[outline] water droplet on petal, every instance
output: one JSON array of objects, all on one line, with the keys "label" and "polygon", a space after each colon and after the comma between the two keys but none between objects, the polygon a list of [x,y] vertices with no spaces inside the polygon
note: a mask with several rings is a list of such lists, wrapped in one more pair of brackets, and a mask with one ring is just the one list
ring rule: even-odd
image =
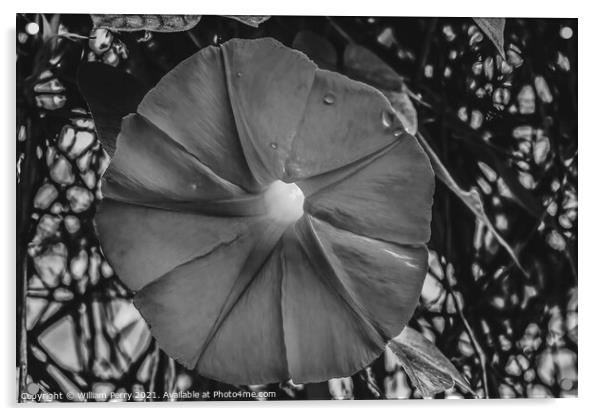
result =
[{"label": "water droplet on petal", "polygon": [[330,105],[334,104],[335,100],[335,97],[333,93],[332,92],[328,92],[324,97],[323,101],[325,104]]},{"label": "water droplet on petal", "polygon": [[384,127],[388,128],[392,126],[394,122],[394,116],[393,112],[388,109],[389,110],[383,110],[381,114],[381,121]]},{"label": "water droplet on petal", "polygon": [[278,147],[277,143],[272,142],[271,144],[270,142],[270,147],[273,149],[277,149]]},{"label": "water droplet on petal", "polygon": [[405,133],[405,129],[403,128],[399,128],[393,131],[393,135],[396,137],[399,137]]}]

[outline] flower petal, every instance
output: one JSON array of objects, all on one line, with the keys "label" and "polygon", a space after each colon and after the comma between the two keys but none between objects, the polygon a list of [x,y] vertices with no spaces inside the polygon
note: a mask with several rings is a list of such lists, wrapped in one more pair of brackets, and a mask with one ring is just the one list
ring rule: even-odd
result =
[{"label": "flower petal", "polygon": [[95,225],[104,253],[123,282],[131,289],[136,291],[179,266],[192,260],[209,254],[219,248],[233,243],[247,233],[261,221],[258,217],[247,218],[243,217],[227,218],[206,216],[187,213],[176,213],[161,209],[148,208],[119,202],[104,198],[97,211]]},{"label": "flower petal", "polygon": [[297,134],[294,139],[291,154],[286,165],[288,182],[316,175],[342,167],[356,161],[381,149],[397,140],[394,132],[401,132],[402,127],[392,116],[393,110],[385,97],[376,89],[364,84],[352,80],[338,73],[317,69],[312,87]]},{"label": "flower petal", "polygon": [[204,375],[230,384],[265,384],[289,379],[283,335],[281,301],[282,270],[281,247],[280,244],[273,252],[260,271],[250,284],[223,323],[197,365],[197,370]]},{"label": "flower petal", "polygon": [[234,39],[224,43],[222,47],[229,93],[233,112],[243,148],[249,165],[259,182],[266,185],[284,176],[284,164],[289,155],[293,138],[302,116],[313,81],[316,65],[300,52],[285,47],[273,39],[248,40]]},{"label": "flower petal", "polygon": [[306,186],[317,192],[306,197],[304,207],[306,212],[339,228],[361,235],[400,244],[421,244],[427,242],[430,237],[431,208],[434,189],[434,175],[425,154],[412,136],[403,135],[398,142],[383,154],[369,163],[350,167],[346,177],[343,172],[335,172],[337,182],[333,181],[332,175],[322,175],[299,185],[303,191]]},{"label": "flower petal", "polygon": [[257,222],[238,238],[230,243],[218,247],[206,255],[198,257],[178,267],[140,290],[134,298],[134,303],[151,327],[153,334],[162,348],[169,354],[188,368],[194,368],[226,318],[247,287],[249,282],[263,264],[274,245],[264,245],[265,241],[257,237],[268,224]]},{"label": "flower petal", "polygon": [[316,267],[299,240],[305,232],[298,227],[305,227],[305,221],[301,220],[283,236],[284,254],[284,278],[282,288],[282,299],[284,334],[289,371],[294,382],[301,383],[323,381],[330,378],[349,376],[367,365],[379,355],[384,348],[384,340],[354,312],[336,291],[322,270]]},{"label": "flower petal", "polygon": [[347,297],[357,306],[359,312],[364,316],[389,339],[398,335],[411,317],[418,301],[427,269],[428,253],[425,246],[415,247],[401,246],[357,235],[331,226],[321,220],[311,219],[311,225],[316,237],[316,242],[341,284],[342,296]]},{"label": "flower petal", "polygon": [[210,167],[217,175],[250,191],[259,189],[259,185],[253,180],[246,162],[238,137],[228,95],[224,72],[224,67],[219,49],[215,47],[208,47],[184,61],[166,75],[161,80],[144,98],[138,108],[138,112],[186,149],[203,163]]},{"label": "flower petal", "polygon": [[102,190],[104,196],[122,201],[158,206],[169,201],[180,202],[194,202],[233,199],[247,197],[247,193],[236,185],[221,178],[192,155],[154,126],[138,115],[133,114],[123,119],[121,132],[118,138],[117,150],[112,161],[103,177]]}]

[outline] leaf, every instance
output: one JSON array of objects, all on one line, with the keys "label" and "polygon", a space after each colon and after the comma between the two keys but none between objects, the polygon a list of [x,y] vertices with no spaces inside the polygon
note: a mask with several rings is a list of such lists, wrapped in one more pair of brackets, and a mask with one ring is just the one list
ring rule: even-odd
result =
[{"label": "leaf", "polygon": [[92,113],[99,139],[104,148],[111,157],[114,153],[116,139],[121,127],[121,119],[125,116],[136,111],[137,106],[147,91],[145,87],[132,76],[111,66],[100,63],[83,63],[80,67],[77,77],[77,84]]},{"label": "leaf", "polygon": [[230,18],[245,24],[253,27],[258,28],[260,24],[261,24],[268,20],[271,16],[243,16],[225,15],[224,17]]},{"label": "leaf", "polygon": [[407,92],[406,92],[404,87],[401,91],[382,91],[390,102],[401,121],[407,132],[412,135],[416,135],[418,124],[417,112]]},{"label": "leaf", "polygon": [[477,396],[466,380],[437,347],[417,331],[409,327],[405,327],[401,334],[389,342],[388,346],[398,358],[401,365],[413,384],[423,397],[431,397],[438,393],[451,389],[455,385]]},{"label": "leaf", "polygon": [[295,37],[292,44],[292,47],[304,53],[322,69],[335,70],[337,65],[337,56],[335,48],[330,41],[321,36],[309,31],[299,31]]},{"label": "leaf", "polygon": [[473,18],[475,22],[479,27],[492,42],[497,49],[501,56],[505,59],[504,42],[504,38],[505,18],[478,18]]},{"label": "leaf", "polygon": [[477,218],[487,226],[498,242],[508,253],[514,262],[524,275],[528,274],[521,264],[517,256],[511,247],[497,231],[487,216],[484,210],[483,204],[481,200],[480,195],[476,189],[472,189],[469,191],[462,190],[445,167],[435,152],[430,146],[424,137],[419,132],[416,136],[429,157],[434,171],[436,175],[452,192],[458,196]]},{"label": "leaf", "polygon": [[201,15],[145,15],[123,14],[92,14],[91,16],[94,26],[98,28],[105,28],[117,31],[136,31],[145,30],[159,32],[177,32],[189,30],[197,24],[201,20]]},{"label": "leaf", "polygon": [[347,72],[351,77],[370,84],[378,88],[389,90],[397,90],[401,89],[403,83],[402,78],[398,75],[396,71],[370,50],[362,46],[351,43],[346,48],[344,54],[344,65]]}]

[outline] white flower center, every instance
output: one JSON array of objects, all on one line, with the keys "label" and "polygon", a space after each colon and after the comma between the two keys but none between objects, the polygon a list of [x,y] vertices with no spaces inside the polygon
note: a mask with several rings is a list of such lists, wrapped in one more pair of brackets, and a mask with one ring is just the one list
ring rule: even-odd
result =
[{"label": "white flower center", "polygon": [[300,188],[295,183],[287,183],[277,180],[269,186],[264,195],[264,199],[266,206],[268,216],[280,223],[293,223],[303,215],[303,205],[305,197]]}]

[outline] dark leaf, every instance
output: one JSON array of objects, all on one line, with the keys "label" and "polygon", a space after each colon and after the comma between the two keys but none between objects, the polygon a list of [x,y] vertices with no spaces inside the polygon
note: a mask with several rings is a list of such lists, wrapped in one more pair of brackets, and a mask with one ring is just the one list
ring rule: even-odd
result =
[{"label": "dark leaf", "polygon": [[304,53],[317,64],[320,68],[330,70],[335,70],[337,65],[337,56],[335,48],[330,41],[310,31],[301,31],[297,33],[291,47]]},{"label": "dark leaf", "polygon": [[138,31],[143,30],[159,32],[176,32],[189,30],[197,24],[201,20],[201,15],[144,15],[122,14],[94,14],[91,15],[94,26],[119,31]]},{"label": "dark leaf", "polygon": [[346,48],[344,54],[344,63],[346,71],[351,77],[367,83],[379,88],[389,90],[400,90],[403,83],[402,78],[398,75],[396,71],[383,61],[375,54],[366,48],[356,44],[349,44]]},{"label": "dark leaf", "polygon": [[437,347],[416,330],[406,326],[401,334],[389,342],[388,346],[399,359],[401,365],[413,384],[423,397],[431,397],[438,393],[451,389],[455,385],[477,396],[466,380]]},{"label": "dark leaf", "polygon": [[116,139],[120,131],[121,119],[125,116],[136,111],[138,104],[148,90],[132,76],[111,66],[100,63],[85,63],[80,66],[77,82],[80,90],[91,111],[99,138],[105,150],[112,156],[114,152]]},{"label": "dark leaf", "polygon": [[504,43],[504,38],[505,18],[479,18],[475,17],[474,20],[479,27],[485,34],[493,43],[499,52],[501,56],[505,59]]},{"label": "dark leaf", "polygon": [[458,196],[476,217],[488,227],[498,242],[507,252],[511,257],[514,262],[523,274],[527,275],[518,258],[514,251],[501,235],[497,231],[487,216],[484,210],[483,204],[481,200],[480,195],[476,189],[472,189],[468,191],[463,190],[457,183],[443,164],[437,155],[422,135],[419,132],[416,136],[429,157],[433,169],[436,175],[452,192]]},{"label": "dark leaf", "polygon": [[236,20],[249,26],[251,26],[257,28],[261,24],[268,20],[271,16],[241,16],[225,15],[224,17],[230,18]]}]

